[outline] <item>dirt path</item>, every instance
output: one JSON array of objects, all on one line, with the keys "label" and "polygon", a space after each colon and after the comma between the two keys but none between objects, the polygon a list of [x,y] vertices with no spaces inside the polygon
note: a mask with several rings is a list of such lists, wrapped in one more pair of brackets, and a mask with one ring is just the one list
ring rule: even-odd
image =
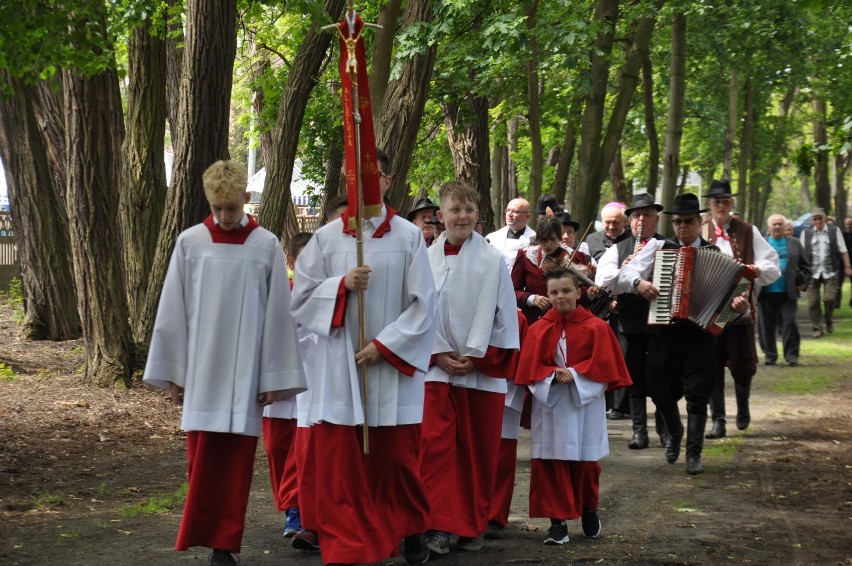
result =
[{"label": "dirt path", "polygon": [[[568,526],[573,540],[563,547],[546,547],[542,544],[548,521],[526,519],[529,481],[528,436],[520,442],[517,489],[506,539],[488,542],[481,553],[452,553],[429,564],[543,564],[590,563],[623,564],[852,564],[852,451],[852,379],[842,379],[837,389],[821,395],[781,395],[768,393],[767,386],[791,367],[761,368],[754,383],[752,428],[723,440],[706,442],[705,474],[692,477],[685,474],[683,461],[668,466],[657,442],[644,451],[628,451],[629,421],[610,421],[611,455],[603,461],[601,510],[604,537],[593,541],[583,538],[578,522]],[[0,360],[26,375],[11,382],[0,381],[0,558],[5,565],[206,564],[206,550],[178,553],[172,550],[181,511],[127,516],[128,507],[175,493],[185,476],[184,452],[178,413],[161,394],[142,388],[116,393],[83,388],[72,375],[80,363],[79,344],[21,344],[0,324]],[[290,564],[320,566],[321,558],[289,549],[280,536],[283,518],[275,513],[271,502],[264,456],[260,449],[241,561],[244,565]],[[849,378],[852,368],[839,368]],[[386,563],[404,564],[400,557]]]}]

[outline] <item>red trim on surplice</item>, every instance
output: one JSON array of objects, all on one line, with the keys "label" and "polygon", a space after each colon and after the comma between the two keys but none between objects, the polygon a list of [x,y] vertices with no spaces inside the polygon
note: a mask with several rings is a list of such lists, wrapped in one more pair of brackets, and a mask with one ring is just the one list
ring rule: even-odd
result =
[{"label": "red trim on surplice", "polygon": [[396,369],[402,373],[410,377],[414,375],[416,368],[398,356],[376,339],[371,342],[373,342],[386,361]]},{"label": "red trim on surplice", "polygon": [[188,480],[189,486],[175,548],[182,551],[197,546],[219,549],[235,553],[240,552],[258,437],[244,435],[203,431],[189,431],[187,435]]},{"label": "red trim on surplice", "polygon": [[211,213],[203,222],[208,229],[214,243],[243,245],[253,230],[259,227],[259,224],[255,221],[251,215],[247,215],[249,220],[245,226],[238,226],[230,230],[224,230],[215,223],[213,215]]},{"label": "red trim on surplice", "polygon": [[318,532],[323,563],[370,564],[398,554],[401,538],[424,531],[428,528],[428,504],[423,483],[418,472],[420,445],[420,425],[406,425],[370,427],[370,454],[364,455],[361,448],[362,427],[337,425],[323,422],[311,427],[311,445],[315,460],[315,491],[313,495],[316,505],[315,526]]},{"label": "red trim on surplice", "polygon": [[262,435],[264,447],[267,455],[273,499],[279,513],[291,507],[284,499],[283,495],[287,495],[287,489],[282,490],[282,486],[296,483],[296,477],[289,478],[287,474],[295,474],[295,462],[289,471],[286,463],[293,458],[294,446],[296,431],[296,419],[262,417]]},{"label": "red trim on surplice", "polygon": [[485,532],[490,511],[500,447],[504,394],[482,391],[436,382],[427,382],[422,432],[423,446],[420,463],[420,473],[426,486],[431,513],[429,528],[453,533],[460,536],[473,537]]},{"label": "red trim on surplice", "polygon": [[337,292],[335,307],[332,318],[331,327],[332,329],[337,328],[342,328],[345,323],[345,318],[348,293],[345,287],[345,277],[341,279]]},{"label": "red trim on surplice", "polygon": [[556,348],[564,330],[567,344],[567,367],[573,367],[577,373],[595,382],[608,384],[607,391],[632,384],[619,343],[608,324],[590,313],[586,308],[578,306],[566,315],[562,315],[554,308],[549,309],[539,321],[530,326],[523,344],[515,383],[524,385],[547,378],[558,367],[555,363]]},{"label": "red trim on surplice", "polygon": [[[391,225],[390,227],[391,220],[394,216],[398,215],[397,211],[387,204],[385,205],[386,211],[386,216],[384,220],[376,229],[371,238],[381,238],[383,235],[391,230]],[[353,237],[356,237],[356,231],[349,228],[349,220],[348,211],[344,211],[341,217],[343,224],[343,233],[347,234]]]},{"label": "red trim on surplice", "polygon": [[567,520],[579,519],[584,510],[597,510],[599,503],[599,483],[601,468],[599,462],[583,461],[571,461],[531,458],[529,501],[529,517],[534,518],[545,518]]},{"label": "red trim on surplice", "polygon": [[511,378],[514,374],[511,370],[511,364],[512,356],[515,350],[499,348],[494,346],[489,345],[483,358],[469,358],[473,364],[477,371],[489,377],[498,378]]}]

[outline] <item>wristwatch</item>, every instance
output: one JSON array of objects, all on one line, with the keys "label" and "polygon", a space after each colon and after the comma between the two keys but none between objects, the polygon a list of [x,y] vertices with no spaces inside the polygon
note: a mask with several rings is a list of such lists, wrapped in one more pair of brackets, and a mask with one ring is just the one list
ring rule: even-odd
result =
[{"label": "wristwatch", "polygon": [[639,285],[642,280],[641,278],[637,278],[632,281],[632,285],[633,287],[638,289],[638,287]]}]

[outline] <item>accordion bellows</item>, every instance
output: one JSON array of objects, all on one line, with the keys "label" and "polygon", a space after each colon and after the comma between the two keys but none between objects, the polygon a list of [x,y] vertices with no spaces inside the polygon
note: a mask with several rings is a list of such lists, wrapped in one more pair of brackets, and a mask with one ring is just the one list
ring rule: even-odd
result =
[{"label": "accordion bellows", "polygon": [[685,247],[675,250],[657,250],[652,282],[661,294],[651,302],[647,323],[657,325],[668,325],[683,321],[693,322],[711,334],[718,336],[736,315],[731,308],[732,299],[748,290],[755,278],[755,271],[715,249],[690,247]]}]

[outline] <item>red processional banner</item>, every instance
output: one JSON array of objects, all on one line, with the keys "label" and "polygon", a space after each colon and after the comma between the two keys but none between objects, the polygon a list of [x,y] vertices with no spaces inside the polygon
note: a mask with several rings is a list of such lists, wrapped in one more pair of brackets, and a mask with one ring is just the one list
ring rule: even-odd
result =
[{"label": "red processional banner", "polygon": [[[347,216],[350,220],[350,229],[354,229],[353,223],[357,217],[358,187],[356,160],[360,158],[361,170],[361,180],[364,210],[363,217],[374,217],[381,213],[382,197],[379,182],[379,175],[364,43],[361,33],[365,23],[356,13],[352,34],[347,20],[348,12],[338,27],[340,32],[339,41],[341,53],[340,62],[343,108],[343,127],[345,150],[345,168],[348,202]],[[360,125],[355,122],[353,96],[357,91],[358,108],[360,115]],[[349,68],[349,60],[353,55],[355,59],[355,80],[354,85]],[[360,157],[356,154],[356,127],[360,135]]]}]

